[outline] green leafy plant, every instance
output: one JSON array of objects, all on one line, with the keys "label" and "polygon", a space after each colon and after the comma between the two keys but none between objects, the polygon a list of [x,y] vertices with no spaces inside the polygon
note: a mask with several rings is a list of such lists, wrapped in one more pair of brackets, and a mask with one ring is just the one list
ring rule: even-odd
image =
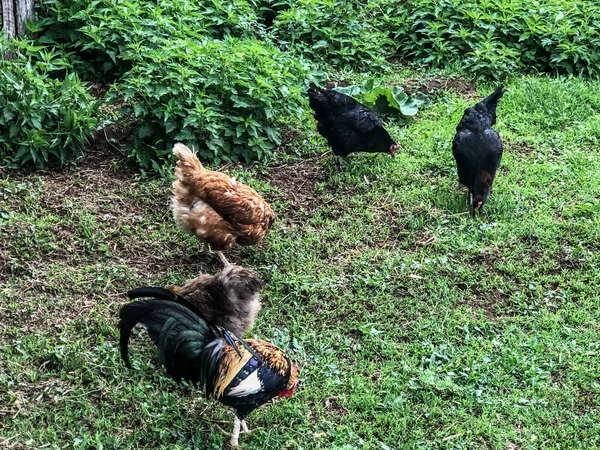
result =
[{"label": "green leafy plant", "polygon": [[94,100],[76,74],[72,73],[60,76],[70,66],[61,53],[34,45],[30,42],[11,43],[0,40],[0,55],[9,52],[13,55],[13,59],[0,60],[0,158],[11,167],[33,164],[42,168],[53,162],[64,164],[82,149],[99,124],[98,112],[100,103]]},{"label": "green leafy plant", "polygon": [[380,30],[367,19],[367,10],[358,2],[349,2],[341,0],[318,1],[314,0],[305,0],[298,2],[291,2],[291,7],[280,10],[273,24],[271,33],[275,41],[282,49],[292,51],[312,60],[316,60],[327,66],[342,67],[364,67],[383,63],[386,57],[392,54],[391,42],[384,31]]},{"label": "green leafy plant", "polygon": [[373,17],[377,24],[383,24],[389,35],[394,41],[399,54],[417,64],[429,66],[439,66],[456,65],[478,77],[493,78],[504,77],[516,71],[534,71],[588,76],[592,77],[600,75],[600,4],[589,0],[575,1],[567,0],[548,2],[537,0],[422,0],[418,2],[406,2],[399,0],[374,0],[370,3],[377,13]]},{"label": "green leafy plant", "polygon": [[154,49],[143,48],[128,50],[125,57],[135,62],[134,67],[123,78],[113,93],[115,99],[122,95],[129,104],[120,112],[137,123],[131,140],[132,155],[142,167],[160,170],[163,164],[171,159],[171,149],[174,142],[183,141],[196,148],[201,156],[215,161],[234,160],[269,159],[274,146],[280,143],[278,124],[290,116],[299,117],[303,110],[302,105],[304,95],[302,81],[310,73],[294,59],[257,40],[242,40],[230,38],[223,41],[207,40],[196,42],[188,40],[164,40]]},{"label": "green leafy plant", "polygon": [[389,113],[399,112],[404,116],[415,116],[421,106],[429,107],[430,103],[428,97],[424,94],[419,92],[412,96],[407,94],[401,86],[391,86],[377,85],[371,80],[361,85],[334,88],[338,91],[357,98],[366,104],[379,111]]},{"label": "green leafy plant", "polygon": [[44,18],[37,27],[48,30],[45,39],[62,44],[75,54],[75,67],[85,78],[94,79],[100,75],[116,81],[107,100],[125,103],[120,109],[121,122],[133,126],[128,146],[131,151],[131,159],[144,168],[161,172],[172,165],[171,147],[175,141],[184,141],[198,150],[201,156],[215,161],[230,160],[270,159],[273,147],[280,144],[279,124],[302,115],[303,85],[310,72],[294,55],[281,52],[265,38],[264,28],[255,12],[256,3],[248,1],[209,1],[195,2],[188,0],[160,1],[100,0],[89,3],[82,0],[51,0],[45,5]]},{"label": "green leafy plant", "polygon": [[217,1],[163,0],[158,1],[130,0],[96,0],[91,2],[87,0],[47,0],[42,3],[40,14],[42,18],[37,26],[44,31],[43,41],[66,45],[77,57],[77,69],[89,77],[96,73],[112,75],[116,78],[131,69],[131,65],[121,57],[126,48],[138,45],[151,46],[163,39],[177,38],[198,40],[208,37],[219,39],[227,37],[252,37],[256,34],[262,34],[262,29],[255,12],[252,3],[242,0],[230,1]]}]

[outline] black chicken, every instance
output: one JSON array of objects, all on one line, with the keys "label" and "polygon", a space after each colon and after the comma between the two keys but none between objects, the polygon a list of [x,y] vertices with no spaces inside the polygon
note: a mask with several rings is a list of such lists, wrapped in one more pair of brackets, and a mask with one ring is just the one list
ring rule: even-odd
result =
[{"label": "black chicken", "polygon": [[491,190],[495,175],[501,161],[503,146],[499,135],[492,127],[496,122],[496,110],[499,99],[504,95],[503,86],[499,86],[494,92],[480,102],[466,110],[457,128],[457,132],[453,140],[452,150],[457,166],[460,183],[466,186],[469,191],[467,203],[472,207],[472,214],[474,218],[476,210],[481,210]]},{"label": "black chicken", "polygon": [[210,323],[224,328],[241,337],[251,329],[257,314],[260,309],[259,293],[262,286],[257,274],[253,271],[234,264],[226,263],[224,269],[213,276],[209,275],[201,275],[185,283],[182,287],[172,286],[168,289],[157,287],[141,287],[130,291],[126,294],[130,299],[145,298],[149,297],[187,304],[191,304],[196,312]]},{"label": "black chicken", "polygon": [[207,397],[211,397],[233,408],[235,413],[233,431],[230,444],[237,447],[240,431],[248,432],[245,419],[252,411],[275,397],[290,397],[298,383],[297,368],[282,350],[270,343],[254,339],[242,340],[223,328],[210,325],[200,316],[184,305],[171,301],[153,299],[134,302],[121,307],[119,324],[121,356],[129,368],[128,344],[132,329],[139,323],[146,325],[150,338],[157,347],[160,361],[171,378],[177,382],[185,380],[201,388]]},{"label": "black chicken", "polygon": [[334,152],[337,168],[341,171],[339,156],[344,157],[347,161],[347,155],[354,152],[387,153],[394,156],[398,149],[398,145],[384,128],[381,119],[368,108],[349,96],[331,89],[324,90],[312,85],[308,91],[309,103],[317,123],[317,128],[319,132],[328,142]]}]

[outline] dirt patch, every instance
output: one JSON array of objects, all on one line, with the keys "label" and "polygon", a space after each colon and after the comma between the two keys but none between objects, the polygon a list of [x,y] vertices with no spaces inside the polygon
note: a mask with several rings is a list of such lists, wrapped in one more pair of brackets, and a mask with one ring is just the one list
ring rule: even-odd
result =
[{"label": "dirt patch", "polygon": [[507,150],[510,152],[525,155],[527,156],[534,152],[534,148],[523,143],[509,143]]},{"label": "dirt patch", "polygon": [[109,90],[111,86],[107,84],[99,83],[92,83],[89,88],[89,91],[95,98],[100,99],[104,98],[106,94]]},{"label": "dirt patch", "polygon": [[519,237],[518,240],[521,242],[530,244],[534,245],[538,243],[539,239],[537,235],[534,232],[533,234]]},{"label": "dirt patch", "polygon": [[283,198],[291,203],[294,207],[287,209],[293,218],[301,210],[310,212],[315,211],[321,207],[324,203],[323,195],[319,193],[315,193],[315,188],[317,184],[327,179],[327,174],[325,170],[317,164],[315,160],[306,160],[298,163],[288,164],[271,168],[268,180],[271,185],[279,189],[283,193]]},{"label": "dirt patch", "polygon": [[302,135],[300,129],[288,128],[283,128],[280,130],[281,140],[281,145],[275,148],[274,152],[277,154],[282,154],[293,155],[298,153],[295,151],[296,143],[302,139]]},{"label": "dirt patch", "polygon": [[577,258],[573,258],[570,254],[562,250],[559,254],[558,262],[562,269],[579,270],[582,268],[582,260]]},{"label": "dirt patch", "polygon": [[346,87],[350,85],[347,81],[341,80],[331,80],[327,82],[326,87],[328,89],[332,89],[336,87]]},{"label": "dirt patch", "polygon": [[[508,304],[509,295],[498,290],[483,291],[476,285],[467,286],[465,283],[458,283],[455,287],[459,290],[465,292],[467,298],[464,298],[457,303],[462,306],[468,306],[475,310],[480,310],[488,318],[494,321],[514,315],[500,312],[500,309]],[[469,299],[467,293],[471,293],[471,297]]]},{"label": "dirt patch", "polygon": [[469,98],[473,98],[477,96],[477,92],[474,83],[462,78],[445,79],[441,78],[442,79],[424,80],[413,79],[405,81],[405,90],[410,94],[416,91],[421,92],[428,95],[441,90],[453,90],[462,96]]}]

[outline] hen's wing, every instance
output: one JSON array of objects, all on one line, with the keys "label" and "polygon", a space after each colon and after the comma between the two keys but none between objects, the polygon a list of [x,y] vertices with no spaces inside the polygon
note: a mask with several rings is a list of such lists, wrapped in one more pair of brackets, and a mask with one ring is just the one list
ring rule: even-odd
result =
[{"label": "hen's wing", "polygon": [[346,125],[358,133],[366,134],[378,127],[384,127],[381,119],[368,108],[361,104],[358,104],[358,106],[341,114],[341,121]]},{"label": "hen's wing", "polygon": [[498,168],[500,164],[503,151],[503,147],[502,142],[500,138],[499,133],[492,129],[489,129],[484,132],[483,140],[486,151],[486,162],[487,166],[495,172]]},{"label": "hen's wing", "polygon": [[196,195],[227,221],[243,225],[255,225],[275,218],[274,212],[270,206],[254,189],[242,184],[222,173],[211,171],[205,171],[202,177],[196,180],[194,187]]},{"label": "hen's wing", "polygon": [[453,141],[452,151],[456,162],[459,179],[462,184],[470,188],[472,185],[477,164],[477,156],[475,150],[476,140],[474,134],[469,130],[463,130],[458,132],[457,133]]}]

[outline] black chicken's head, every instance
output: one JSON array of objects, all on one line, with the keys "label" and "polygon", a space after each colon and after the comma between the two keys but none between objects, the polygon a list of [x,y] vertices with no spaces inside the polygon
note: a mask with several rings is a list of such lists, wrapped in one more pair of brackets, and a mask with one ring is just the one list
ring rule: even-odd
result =
[{"label": "black chicken's head", "polygon": [[474,218],[475,212],[482,209],[491,191],[492,184],[493,180],[493,176],[487,172],[482,172],[475,180],[473,184],[472,193],[473,197],[472,202],[472,212]]},{"label": "black chicken's head", "polygon": [[393,157],[397,153],[399,146],[392,138],[387,131],[382,127],[378,127],[372,131],[371,137],[369,135],[371,146],[372,152],[388,153]]}]

